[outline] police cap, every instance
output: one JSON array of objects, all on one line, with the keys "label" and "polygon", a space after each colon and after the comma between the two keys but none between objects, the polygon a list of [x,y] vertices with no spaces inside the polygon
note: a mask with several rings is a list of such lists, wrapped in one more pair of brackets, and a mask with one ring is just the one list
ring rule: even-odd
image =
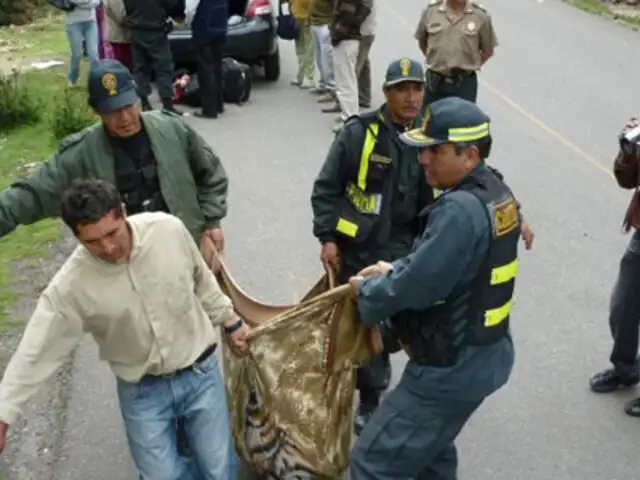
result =
[{"label": "police cap", "polygon": [[490,119],[475,103],[456,97],[449,97],[431,103],[426,109],[421,127],[403,133],[400,137],[403,142],[408,145],[422,148],[445,143],[473,142],[490,136]]},{"label": "police cap", "polygon": [[422,65],[417,61],[406,58],[402,58],[392,62],[388,67],[383,86],[386,87],[400,83],[409,81],[423,83],[425,82],[424,71]]},{"label": "police cap", "polygon": [[136,91],[136,85],[130,72],[123,64],[116,60],[107,59],[96,61],[92,66],[89,73],[88,87],[89,105],[99,114],[106,114],[134,104],[139,98]]}]

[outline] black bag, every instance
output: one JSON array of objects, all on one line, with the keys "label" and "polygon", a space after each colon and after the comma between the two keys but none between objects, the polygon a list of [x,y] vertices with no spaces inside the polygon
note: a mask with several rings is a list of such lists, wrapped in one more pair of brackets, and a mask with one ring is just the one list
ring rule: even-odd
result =
[{"label": "black bag", "polygon": [[73,11],[76,7],[76,5],[70,0],[47,0],[49,4],[56,8],[65,12],[69,12]]},{"label": "black bag", "polygon": [[[295,18],[290,14],[289,9],[290,4],[288,0],[280,0],[278,9],[277,28],[277,36],[284,40],[295,40],[300,36]],[[286,3],[286,13],[284,6]]]},{"label": "black bag", "polygon": [[247,65],[239,62],[231,58],[224,58],[222,67],[223,85],[223,98],[225,102],[230,103],[243,104],[250,98],[252,83],[252,77],[251,68]]}]

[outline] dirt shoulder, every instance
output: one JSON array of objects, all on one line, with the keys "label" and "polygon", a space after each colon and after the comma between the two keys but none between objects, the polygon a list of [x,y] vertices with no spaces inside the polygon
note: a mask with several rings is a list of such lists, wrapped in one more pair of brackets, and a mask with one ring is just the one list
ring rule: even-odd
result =
[{"label": "dirt shoulder", "polygon": [[[33,62],[66,61],[68,49],[64,25],[59,17],[49,17],[29,26],[0,28],[0,76],[16,71],[28,73],[20,77],[20,82],[39,100],[42,115],[37,119],[16,128],[3,115],[2,109],[8,110],[4,104],[0,104],[0,191],[31,171],[54,152],[58,143],[52,135],[53,102],[66,90],[66,66],[62,65],[41,70]],[[35,307],[42,291],[75,246],[75,239],[63,229],[59,220],[46,220],[21,228],[0,239],[0,373],[4,371],[20,340],[24,327]],[[53,480],[52,466],[59,456],[59,439],[65,426],[68,385],[71,380],[71,360],[40,391],[28,405],[20,422],[10,428],[7,448],[0,458],[0,480]],[[0,95],[0,102],[6,101],[7,95]],[[84,100],[84,94],[81,90],[78,94]]]}]

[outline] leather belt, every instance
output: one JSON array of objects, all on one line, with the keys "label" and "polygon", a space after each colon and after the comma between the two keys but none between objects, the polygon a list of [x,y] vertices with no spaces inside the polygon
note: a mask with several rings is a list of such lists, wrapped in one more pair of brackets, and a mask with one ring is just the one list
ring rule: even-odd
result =
[{"label": "leather belt", "polygon": [[157,375],[146,375],[149,377],[157,378],[174,377],[186,372],[191,371],[199,364],[205,361],[212,355],[215,353],[217,346],[216,342],[210,346],[206,348],[200,356],[190,365],[179,369],[169,373]]}]

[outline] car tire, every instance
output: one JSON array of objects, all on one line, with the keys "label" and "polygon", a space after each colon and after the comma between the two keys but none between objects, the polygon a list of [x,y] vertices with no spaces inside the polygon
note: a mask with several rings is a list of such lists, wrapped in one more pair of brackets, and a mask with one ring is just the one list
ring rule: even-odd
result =
[{"label": "car tire", "polygon": [[265,78],[267,81],[274,82],[278,80],[280,76],[280,62],[279,51],[276,51],[275,53],[265,57],[263,62]]}]

